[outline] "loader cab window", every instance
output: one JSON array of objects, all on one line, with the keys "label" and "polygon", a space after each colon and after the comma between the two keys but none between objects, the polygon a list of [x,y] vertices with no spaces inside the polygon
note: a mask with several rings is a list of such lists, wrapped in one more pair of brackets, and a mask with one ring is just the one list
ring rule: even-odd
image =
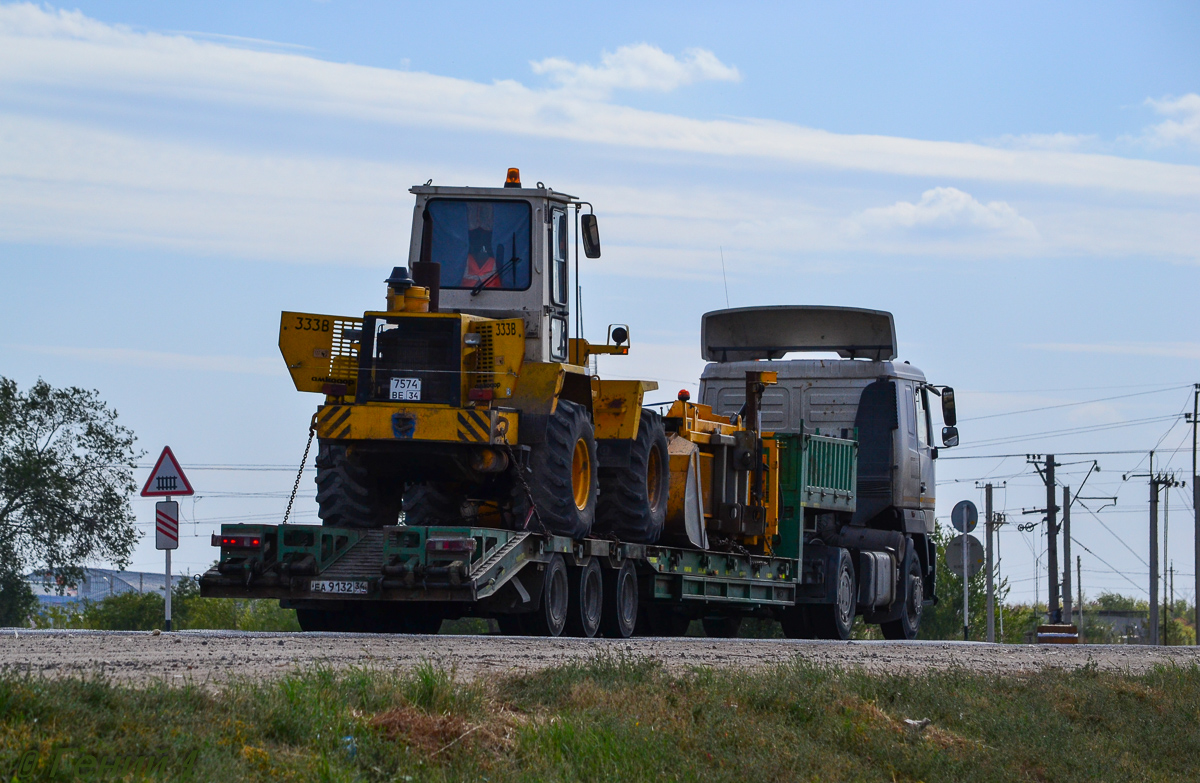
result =
[{"label": "loader cab window", "polygon": [[568,300],[568,243],[567,218],[565,210],[553,209],[552,216],[550,238],[553,259],[551,289],[553,303],[557,305],[566,305]]},{"label": "loader cab window", "polygon": [[532,222],[530,205],[524,201],[434,199],[427,203],[425,230],[432,231],[429,260],[441,264],[441,287],[447,289],[473,289],[480,285],[482,290],[527,290],[531,281],[531,266]]}]

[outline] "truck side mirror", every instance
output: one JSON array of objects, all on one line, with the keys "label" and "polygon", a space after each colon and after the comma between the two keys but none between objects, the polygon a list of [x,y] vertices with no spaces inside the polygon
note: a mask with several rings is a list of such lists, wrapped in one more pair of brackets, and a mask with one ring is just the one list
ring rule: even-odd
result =
[{"label": "truck side mirror", "polygon": [[947,448],[956,447],[959,443],[959,434],[957,428],[954,426],[947,426],[942,428],[942,438],[943,446]]},{"label": "truck side mirror", "polygon": [[954,428],[957,423],[954,388],[946,387],[941,391],[942,415],[944,423],[949,428]]},{"label": "truck side mirror", "polygon": [[597,219],[594,214],[590,213],[581,216],[581,234],[584,247],[584,251],[587,258],[592,259],[599,258],[601,254],[600,242]]}]

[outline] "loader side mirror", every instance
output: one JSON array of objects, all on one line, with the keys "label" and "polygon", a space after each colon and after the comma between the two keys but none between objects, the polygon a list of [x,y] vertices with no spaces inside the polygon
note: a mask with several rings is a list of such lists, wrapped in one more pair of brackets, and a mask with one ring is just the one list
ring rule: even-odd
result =
[{"label": "loader side mirror", "polygon": [[955,394],[953,388],[949,387],[942,388],[941,396],[942,408],[942,415],[944,423],[949,428],[954,428],[957,423],[955,400]]},{"label": "loader side mirror", "polygon": [[590,213],[581,216],[581,234],[584,247],[584,251],[587,258],[592,259],[599,258],[601,254],[600,240],[599,236],[597,219],[594,214]]},{"label": "loader side mirror", "polygon": [[947,426],[942,428],[942,438],[943,446],[947,448],[956,447],[959,443],[959,434],[957,428],[954,426]]}]

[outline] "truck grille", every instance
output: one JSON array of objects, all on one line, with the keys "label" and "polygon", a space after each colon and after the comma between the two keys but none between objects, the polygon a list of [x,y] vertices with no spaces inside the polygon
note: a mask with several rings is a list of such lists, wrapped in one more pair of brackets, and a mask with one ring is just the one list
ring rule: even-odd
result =
[{"label": "truck grille", "polygon": [[461,341],[459,320],[450,318],[399,318],[394,321],[395,328],[386,329],[378,332],[375,339],[373,380],[371,385],[370,400],[391,401],[392,379],[418,379],[420,383],[420,398],[413,402],[461,405]]}]

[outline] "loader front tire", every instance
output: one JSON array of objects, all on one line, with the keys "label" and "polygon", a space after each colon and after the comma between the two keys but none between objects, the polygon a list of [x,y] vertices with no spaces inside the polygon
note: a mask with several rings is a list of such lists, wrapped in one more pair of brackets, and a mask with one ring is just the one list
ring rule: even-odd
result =
[{"label": "loader front tire", "polygon": [[431,482],[410,485],[405,491],[403,499],[403,509],[405,517],[405,524],[427,526],[442,524],[458,524],[462,519],[462,498],[448,485]]},{"label": "loader front tire", "polygon": [[[580,540],[590,535],[595,517],[599,489],[596,448],[593,427],[584,406],[561,399],[548,423],[545,442],[534,446],[531,452],[526,480],[534,505],[547,532]],[[520,481],[515,481],[513,491],[518,514],[523,520],[528,511],[528,501]]]},{"label": "loader front tire", "polygon": [[597,535],[612,536],[631,543],[653,544],[659,540],[664,527],[669,489],[669,464],[668,443],[661,418],[657,413],[642,409],[638,432],[633,442],[628,466],[602,469],[600,473],[600,491],[595,529]]},{"label": "loader front tire", "polygon": [[371,528],[396,524],[400,508],[395,487],[375,476],[368,467],[355,458],[345,445],[321,442],[316,460],[318,514],[324,526]]}]

